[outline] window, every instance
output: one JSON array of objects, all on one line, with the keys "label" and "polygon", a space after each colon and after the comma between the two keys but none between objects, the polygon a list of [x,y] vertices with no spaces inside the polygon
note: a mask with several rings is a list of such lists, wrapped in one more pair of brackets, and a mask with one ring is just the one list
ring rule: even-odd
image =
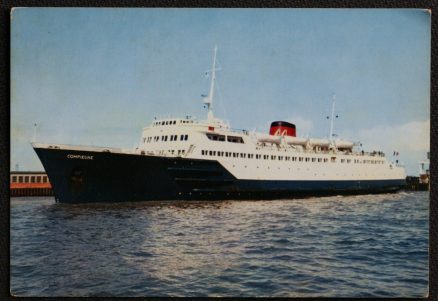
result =
[{"label": "window", "polygon": [[292,157],[292,161],[296,161],[297,158],[296,157]]},{"label": "window", "polygon": [[41,183],[41,176],[37,176],[36,181],[37,183]]},{"label": "window", "polygon": [[243,138],[242,137],[232,136],[227,136],[227,140],[228,142],[237,143],[244,143],[243,140]]},{"label": "window", "polygon": [[23,176],[19,176],[18,178],[18,182],[21,183],[23,183]]},{"label": "window", "polygon": [[328,159],[326,158],[324,158],[324,162],[328,162]]},{"label": "window", "polygon": [[210,157],[211,156],[213,155],[213,151],[210,150],[209,153]]},{"label": "window", "polygon": [[180,141],[184,140],[184,135],[180,135]]},{"label": "window", "polygon": [[225,141],[225,135],[221,135],[208,133],[206,134],[208,139],[210,140],[217,141]]},{"label": "window", "polygon": [[278,156],[278,160],[283,160],[283,156]]},{"label": "window", "polygon": [[47,183],[47,176],[43,176],[43,180],[42,178],[43,182],[42,180],[43,183]]},{"label": "window", "polygon": [[29,183],[29,176],[25,176],[25,183]]},{"label": "window", "polygon": [[233,157],[238,157],[238,153],[234,152],[233,155]]},{"label": "window", "polygon": [[184,138],[184,140],[188,140],[188,135],[185,135]]},{"label": "window", "polygon": [[307,162],[311,159],[307,157],[306,157],[305,160],[305,162]]},{"label": "window", "polygon": [[316,162],[316,158],[311,158],[311,160],[312,162]]},{"label": "window", "polygon": [[17,176],[12,176],[12,183],[16,183],[17,181]]},{"label": "window", "polygon": [[275,160],[276,158],[276,156],[275,155],[271,155],[271,160]]},{"label": "window", "polygon": [[269,156],[267,155],[265,155],[263,156],[265,160],[269,158]]},{"label": "window", "polygon": [[341,159],[341,163],[345,163],[345,159]]},{"label": "window", "polygon": [[35,176],[31,176],[31,183],[35,183]]},{"label": "window", "polygon": [[290,161],[290,157],[288,156],[286,156],[285,159],[286,161]]}]

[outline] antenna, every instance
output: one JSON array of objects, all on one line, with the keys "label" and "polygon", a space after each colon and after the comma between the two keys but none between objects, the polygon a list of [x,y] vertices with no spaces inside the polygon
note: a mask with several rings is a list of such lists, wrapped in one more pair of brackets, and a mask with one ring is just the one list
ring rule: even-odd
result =
[{"label": "antenna", "polygon": [[[332,103],[331,120],[330,127],[329,140],[332,140],[333,134],[333,128],[334,118],[335,102],[336,96],[337,95],[333,94]],[[336,118],[338,117],[337,115]]]},{"label": "antenna", "polygon": [[37,127],[37,123],[34,123],[34,127],[33,140],[32,142],[36,142],[36,137]]},{"label": "antenna", "polygon": [[211,72],[212,76],[211,77],[210,90],[208,96],[204,98],[204,104],[206,104],[208,112],[207,114],[207,118],[208,120],[212,120],[214,119],[213,112],[213,102],[214,90],[215,80],[216,74],[215,76],[216,66],[216,59],[217,49],[217,45],[215,45],[214,50],[213,66]]}]

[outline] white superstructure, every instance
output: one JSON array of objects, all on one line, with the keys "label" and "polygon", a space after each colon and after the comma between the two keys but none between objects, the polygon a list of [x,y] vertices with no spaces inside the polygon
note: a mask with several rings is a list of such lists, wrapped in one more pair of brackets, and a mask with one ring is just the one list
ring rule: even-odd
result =
[{"label": "white superstructure", "polygon": [[[304,138],[287,135],[287,131],[280,127],[274,135],[233,130],[223,121],[214,117],[213,110],[213,99],[216,65],[216,54],[217,48],[215,47],[209,95],[204,100],[208,111],[206,120],[199,121],[189,117],[184,119],[178,118],[156,119],[149,126],[144,128],[139,146],[136,152],[148,155],[171,157],[180,157],[205,160],[216,160],[238,179],[267,180],[369,180],[399,179],[405,178],[405,172],[403,167],[393,162],[388,161],[382,151],[365,152],[357,150],[353,142],[335,139]],[[330,137],[332,137],[334,112],[334,99],[333,99]]]}]

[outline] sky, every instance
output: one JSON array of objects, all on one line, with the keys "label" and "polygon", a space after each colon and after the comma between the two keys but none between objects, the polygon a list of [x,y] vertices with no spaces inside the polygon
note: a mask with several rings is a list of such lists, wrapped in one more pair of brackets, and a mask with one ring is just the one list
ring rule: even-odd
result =
[{"label": "sky", "polygon": [[135,148],[139,144],[142,127],[149,125],[155,117],[192,115],[198,119],[206,119],[201,94],[208,94],[209,81],[204,72],[211,68],[214,45],[218,46],[217,58],[221,70],[217,72],[217,88],[214,103],[216,117],[228,120],[233,128],[268,132],[270,123],[276,119],[296,123],[298,136],[328,137],[330,124],[326,117],[331,114],[332,94],[336,94],[336,114],[340,117],[335,120],[334,131],[340,138],[361,142],[365,150],[384,150],[390,159],[394,151],[399,151],[398,160],[403,162],[409,175],[418,175],[418,162],[425,159],[430,147],[430,13],[424,10],[408,9],[267,9],[97,8],[17,8],[11,14],[11,170],[40,170],[44,169],[30,145],[37,123],[36,142]]}]

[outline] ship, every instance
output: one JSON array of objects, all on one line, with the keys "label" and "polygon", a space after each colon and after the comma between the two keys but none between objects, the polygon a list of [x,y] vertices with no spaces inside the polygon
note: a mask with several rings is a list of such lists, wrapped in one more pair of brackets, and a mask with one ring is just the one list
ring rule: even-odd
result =
[{"label": "ship", "polygon": [[147,126],[143,128],[138,147],[124,148],[85,146],[33,142],[32,145],[50,180],[56,202],[67,203],[150,201],[173,200],[255,200],[290,199],[313,196],[396,192],[405,185],[405,171],[403,166],[388,159],[382,151],[365,152],[354,142],[333,137],[334,97],[332,106],[330,132],[329,138],[298,137],[295,124],[280,120],[272,122],[268,133],[232,129],[228,123],[213,114],[213,97],[215,92],[217,47],[215,47],[212,68],[208,71],[210,78],[209,94],[204,96],[203,103],[207,111],[207,119],[201,120],[188,116],[181,118],[156,118]]}]

